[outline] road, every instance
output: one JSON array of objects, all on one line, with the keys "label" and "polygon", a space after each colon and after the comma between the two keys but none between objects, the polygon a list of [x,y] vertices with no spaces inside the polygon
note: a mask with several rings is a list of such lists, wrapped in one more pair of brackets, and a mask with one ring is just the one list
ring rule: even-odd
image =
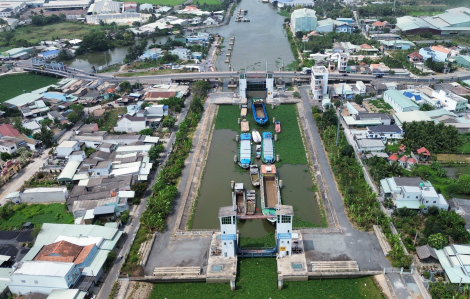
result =
[{"label": "road", "polygon": [[[389,262],[385,257],[382,251],[379,243],[375,235],[360,231],[354,228],[351,224],[345,212],[345,208],[341,196],[339,192],[323,146],[312,113],[306,113],[306,117],[308,128],[311,132],[318,157],[317,158],[323,171],[324,179],[327,185],[329,191],[329,195],[336,213],[340,225],[343,229],[345,242],[348,247],[351,251],[359,253],[357,258],[367,260],[370,265],[370,269],[383,269],[383,267],[391,267]],[[299,89],[304,107],[305,111],[311,111],[313,99],[312,101],[308,94],[309,87],[301,87]],[[412,297],[401,289],[396,291],[397,295],[400,299],[407,299]],[[393,285],[399,286],[400,282],[396,280],[396,276],[389,277]]]},{"label": "road", "polygon": [[6,203],[6,197],[9,193],[14,192],[19,190],[24,183],[24,181],[29,180],[43,165],[45,163],[48,156],[48,149],[43,154],[35,159],[35,161],[29,164],[17,174],[5,185],[0,189],[1,194],[0,195],[0,204],[3,205]]},{"label": "road", "polygon": [[[127,233],[127,238],[125,242],[122,246],[119,254],[125,255],[125,253],[129,251],[132,244],[132,236],[137,232],[137,228],[140,222],[140,218],[146,207],[147,200],[151,195],[151,188],[155,183],[155,181],[161,166],[159,166],[154,177],[149,184],[149,188],[146,193],[140,204],[133,214],[131,223],[125,227],[124,231]],[[119,275],[119,271],[125,259],[121,259],[116,261],[109,271],[105,281],[101,287],[97,297],[99,299],[108,299],[110,293],[114,283],[117,279]],[[165,145],[165,151],[163,155],[161,164],[162,166],[169,156],[169,151],[175,139],[175,134],[177,131],[179,125],[186,116],[192,96],[190,96],[187,101],[179,116],[169,140]],[[161,234],[159,234],[157,238],[161,238]]]}]

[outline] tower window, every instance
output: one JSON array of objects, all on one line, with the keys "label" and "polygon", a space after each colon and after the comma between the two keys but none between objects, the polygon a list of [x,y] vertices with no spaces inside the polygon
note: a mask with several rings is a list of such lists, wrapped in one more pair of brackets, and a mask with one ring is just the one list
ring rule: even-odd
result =
[{"label": "tower window", "polygon": [[231,217],[229,216],[227,217],[222,217],[222,224],[232,224]]},{"label": "tower window", "polygon": [[281,215],[281,223],[290,223],[291,221],[291,217],[289,216]]}]

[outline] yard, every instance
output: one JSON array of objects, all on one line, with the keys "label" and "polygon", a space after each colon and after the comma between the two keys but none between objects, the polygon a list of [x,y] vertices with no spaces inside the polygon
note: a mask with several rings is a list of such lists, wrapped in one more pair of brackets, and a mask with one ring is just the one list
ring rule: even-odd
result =
[{"label": "yard", "polygon": [[[95,26],[88,25],[78,22],[63,22],[44,26],[21,26],[17,28],[13,31],[14,39],[18,40],[22,39],[26,40],[31,43],[36,44],[43,40],[54,40],[58,38],[63,38],[72,39],[76,38],[81,39],[92,30],[99,28]],[[0,33],[0,36],[4,34],[6,33]],[[9,48],[13,48],[13,46],[9,46]],[[8,49],[0,49],[0,51]]]},{"label": "yard", "polygon": [[72,213],[68,212],[66,205],[61,203],[56,203],[54,204],[34,204],[28,205],[24,204],[16,205],[9,205],[7,204],[0,208],[2,213],[2,220],[0,223],[0,230],[5,230],[20,229],[25,222],[31,222],[36,226],[45,223],[54,223],[73,224],[74,220]]},{"label": "yard", "polygon": [[105,114],[102,119],[98,120],[99,129],[105,131],[111,132],[116,125],[117,122],[120,115],[125,114],[127,113],[127,109],[124,107],[120,107],[118,108],[114,108],[109,111],[105,112]]},{"label": "yard", "polygon": [[0,86],[9,87],[7,88],[0,88],[0,103],[22,94],[25,89],[28,92],[37,89],[53,84],[57,83],[59,79],[53,77],[38,75],[30,73],[20,73],[22,74],[17,74],[0,76]]},{"label": "yard", "polygon": [[364,105],[366,109],[372,112],[394,114],[394,111],[392,107],[381,98],[374,100],[364,101]]},{"label": "yard", "polygon": [[470,135],[466,134],[460,134],[460,138],[462,141],[462,145],[458,148],[457,153],[462,154],[470,154]]},{"label": "yard", "polygon": [[149,299],[166,298],[184,298],[188,299],[195,298],[201,299],[206,298],[242,298],[246,299],[253,298],[330,298],[346,298],[350,299],[361,298],[384,298],[384,296],[375,283],[373,277],[367,277],[355,279],[336,279],[310,280],[302,282],[284,282],[283,290],[277,290],[277,284],[276,259],[261,258],[253,259],[239,259],[237,274],[236,291],[231,291],[228,284],[186,283],[172,283],[156,284]]}]

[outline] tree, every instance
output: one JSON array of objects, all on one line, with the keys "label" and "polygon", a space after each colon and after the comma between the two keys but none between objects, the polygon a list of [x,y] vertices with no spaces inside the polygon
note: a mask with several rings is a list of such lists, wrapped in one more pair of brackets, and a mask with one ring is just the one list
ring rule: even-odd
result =
[{"label": "tree", "polygon": [[61,49],[56,59],[59,61],[64,61],[70,59],[71,57],[65,49]]},{"label": "tree", "polygon": [[464,174],[460,176],[457,182],[458,182],[459,193],[468,194],[470,193],[470,175],[466,174]]},{"label": "tree", "polygon": [[162,122],[162,126],[165,127],[170,128],[174,127],[175,123],[176,123],[176,119],[174,117],[170,116],[166,116],[163,120]]},{"label": "tree", "polygon": [[420,107],[420,111],[429,111],[434,110],[434,107],[431,105],[427,103],[425,103]]},{"label": "tree", "polygon": [[360,105],[363,103],[363,97],[361,95],[357,94],[356,96],[355,94],[354,101],[354,102]]},{"label": "tree", "polygon": [[383,33],[390,33],[390,28],[387,27],[383,29]]},{"label": "tree", "polygon": [[148,155],[151,161],[156,161],[161,153],[164,151],[165,147],[161,144],[156,144],[158,145],[155,145],[149,150]]},{"label": "tree", "polygon": [[45,125],[42,125],[40,132],[35,133],[33,136],[34,139],[41,140],[46,147],[51,147],[53,144],[53,139],[54,135],[52,131],[48,129]]},{"label": "tree", "polygon": [[52,124],[52,120],[51,120],[48,118],[45,119],[40,123],[45,125],[47,126],[50,126]]},{"label": "tree", "polygon": [[428,238],[428,244],[433,248],[438,249],[438,250],[443,248],[448,244],[448,240],[440,233],[438,233],[436,234],[430,235]]},{"label": "tree", "polygon": [[149,128],[147,128],[142,130],[138,133],[141,135],[143,135],[152,136],[153,134],[153,129]]},{"label": "tree", "polygon": [[120,219],[122,224],[125,225],[126,225],[129,219],[129,210],[125,210],[121,215]]},{"label": "tree", "polygon": [[140,182],[142,183],[137,183],[131,186],[131,190],[135,192],[135,197],[137,198],[141,198],[144,194],[147,189],[149,184],[146,182]]},{"label": "tree", "polygon": [[350,145],[349,144],[344,146],[341,149],[341,155],[348,157],[353,157],[354,153],[354,148]]},{"label": "tree", "polygon": [[1,152],[0,156],[3,161],[7,161],[12,159],[12,155],[7,152]]},{"label": "tree", "polygon": [[119,85],[121,92],[125,92],[130,93],[131,91],[131,83],[128,81],[124,81],[119,84]]},{"label": "tree", "polygon": [[298,98],[302,97],[301,96],[299,92],[298,91],[294,91],[292,95],[294,96],[292,97]]}]

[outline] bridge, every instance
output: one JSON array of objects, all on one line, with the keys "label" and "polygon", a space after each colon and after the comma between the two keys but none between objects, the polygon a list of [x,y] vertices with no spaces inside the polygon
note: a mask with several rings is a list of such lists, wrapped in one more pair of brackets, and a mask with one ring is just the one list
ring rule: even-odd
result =
[{"label": "bridge", "polygon": [[[115,75],[106,73],[98,74],[88,73],[78,69],[54,66],[53,62],[48,64],[33,59],[26,65],[17,64],[18,67],[22,67],[25,71],[54,76],[65,77],[73,77],[79,79],[86,79],[90,80],[99,79],[114,82],[128,81],[133,82],[144,82],[154,80],[160,80],[161,82],[176,81],[188,81],[208,79],[213,79],[238,78],[239,73],[231,71],[209,72],[187,73],[179,73],[159,75],[140,76],[130,77],[115,77]],[[383,82],[390,81],[395,81],[406,82],[411,84],[426,83],[449,82],[454,82],[458,79],[463,80],[470,79],[470,71],[460,72],[423,77],[404,75],[390,75],[384,76],[378,80]],[[341,74],[330,73],[328,76],[329,81],[341,81],[345,82],[360,81],[364,81],[369,82],[376,79],[375,74],[348,74],[348,77]],[[309,80],[312,75],[289,71],[274,71],[272,73],[275,78],[295,78],[299,80]],[[265,76],[265,71],[253,72],[254,71],[245,73],[249,77]]]}]

